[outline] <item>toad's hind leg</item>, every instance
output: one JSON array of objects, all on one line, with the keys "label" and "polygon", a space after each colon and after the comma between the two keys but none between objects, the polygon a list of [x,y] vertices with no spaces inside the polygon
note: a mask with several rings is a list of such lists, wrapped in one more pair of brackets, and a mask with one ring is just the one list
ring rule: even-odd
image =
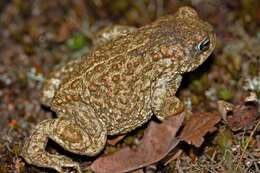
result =
[{"label": "toad's hind leg", "polygon": [[106,131],[103,124],[97,120],[93,120],[88,128],[95,129],[95,134],[90,133],[82,126],[74,121],[70,119],[61,118],[56,119],[46,120],[40,123],[33,132],[29,139],[25,144],[23,150],[21,154],[28,163],[41,167],[45,167],[54,169],[61,173],[63,172],[63,167],[71,167],[77,170],[77,172],[81,173],[81,171],[78,163],[73,161],[69,158],[65,156],[57,154],[51,154],[45,150],[49,138],[55,141],[65,149],[71,152],[78,154],[92,156],[97,154],[104,148],[106,140]]}]

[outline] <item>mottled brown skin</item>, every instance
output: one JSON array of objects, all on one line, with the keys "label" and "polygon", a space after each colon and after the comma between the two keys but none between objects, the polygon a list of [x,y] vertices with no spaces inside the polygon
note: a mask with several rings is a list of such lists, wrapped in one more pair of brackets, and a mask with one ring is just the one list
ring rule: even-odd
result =
[{"label": "mottled brown skin", "polygon": [[126,133],[140,126],[146,122],[154,115],[161,120],[173,115],[182,110],[183,106],[175,95],[182,79],[181,74],[192,71],[205,61],[215,47],[215,35],[211,26],[206,22],[201,20],[193,9],[188,7],[181,7],[176,14],[163,17],[149,25],[139,28],[121,26],[111,27],[98,34],[95,47],[89,54],[56,69],[45,82],[43,92],[43,102],[51,107],[57,114],[59,118],[42,121],[34,130],[24,147],[22,155],[28,163],[43,167],[55,168],[58,172],[63,172],[63,167],[74,167],[80,173],[79,164],[64,156],[51,154],[44,151],[49,137],[67,150],[74,153],[91,156],[97,155],[105,146],[107,135],[113,135]]}]

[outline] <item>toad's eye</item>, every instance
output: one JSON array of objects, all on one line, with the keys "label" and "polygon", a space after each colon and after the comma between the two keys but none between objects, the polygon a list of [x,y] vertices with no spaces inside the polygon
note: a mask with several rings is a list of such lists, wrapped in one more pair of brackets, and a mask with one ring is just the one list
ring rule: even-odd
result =
[{"label": "toad's eye", "polygon": [[207,51],[209,49],[210,45],[210,39],[211,38],[207,37],[201,41],[197,46],[197,50],[202,51]]}]

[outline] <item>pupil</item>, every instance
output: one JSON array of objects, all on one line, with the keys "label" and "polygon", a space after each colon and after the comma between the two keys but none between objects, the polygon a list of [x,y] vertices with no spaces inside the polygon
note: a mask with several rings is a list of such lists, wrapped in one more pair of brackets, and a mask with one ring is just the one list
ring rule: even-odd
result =
[{"label": "pupil", "polygon": [[206,39],[199,44],[199,50],[201,51],[205,51],[209,49],[210,44],[210,40],[208,38]]}]

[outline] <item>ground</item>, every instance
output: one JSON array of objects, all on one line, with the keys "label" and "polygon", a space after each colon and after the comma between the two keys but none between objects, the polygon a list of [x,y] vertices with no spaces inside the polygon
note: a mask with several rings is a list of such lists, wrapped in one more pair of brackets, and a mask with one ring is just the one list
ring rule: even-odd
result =
[{"label": "ground", "polygon": [[[49,172],[55,171],[27,165],[19,155],[22,146],[31,129],[38,123],[45,119],[56,116],[45,107],[40,104],[40,90],[45,76],[50,73],[54,66],[71,58],[76,58],[90,49],[94,33],[101,28],[110,24],[121,24],[135,26],[142,26],[165,14],[173,14],[180,6],[189,5],[195,8],[201,16],[213,25],[217,34],[217,46],[211,57],[196,71],[186,75],[177,96],[185,103],[188,110],[192,111],[211,112],[216,111],[223,115],[218,103],[221,99],[236,106],[233,117],[222,117],[222,121],[216,125],[217,129],[213,134],[206,136],[206,141],[199,149],[183,143],[183,154],[176,159],[170,162],[167,166],[157,167],[157,172],[250,172],[255,173],[260,172],[259,98],[260,94],[260,0],[239,0],[235,1],[221,0],[189,0],[183,1],[167,0],[163,1],[159,0],[127,0],[123,1],[117,0],[112,1],[104,0],[29,0],[25,1],[19,0],[8,1],[2,0],[0,4],[0,111],[1,118],[0,123],[0,173]],[[126,146],[136,145],[142,136],[145,126],[128,135],[117,145],[108,145],[103,153],[112,153]],[[250,93],[254,95],[255,113],[242,107]],[[94,158],[83,158],[72,155],[77,160],[89,164],[93,162]],[[61,150],[51,142],[48,147],[52,151],[55,147]],[[235,116],[240,118],[237,122]]]}]

